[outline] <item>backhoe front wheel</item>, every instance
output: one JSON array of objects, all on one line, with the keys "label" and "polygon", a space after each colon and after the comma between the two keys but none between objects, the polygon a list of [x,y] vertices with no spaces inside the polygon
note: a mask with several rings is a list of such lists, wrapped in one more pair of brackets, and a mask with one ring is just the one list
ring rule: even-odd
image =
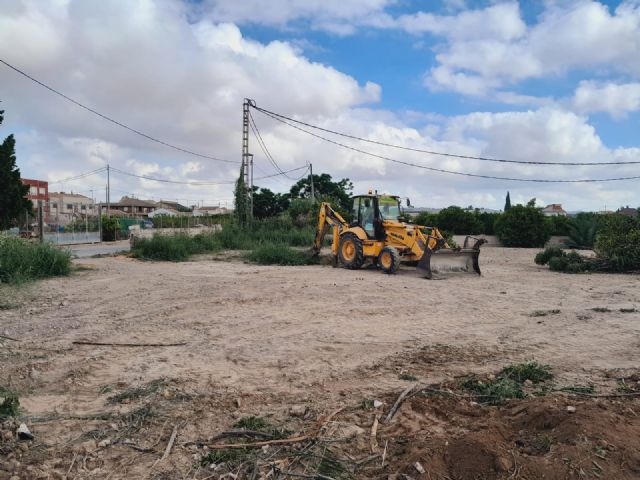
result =
[{"label": "backhoe front wheel", "polygon": [[364,262],[363,246],[361,241],[355,234],[347,233],[340,238],[338,255],[341,265],[348,269],[357,269],[361,268]]},{"label": "backhoe front wheel", "polygon": [[399,268],[400,264],[400,257],[399,253],[395,248],[387,246],[383,248],[378,256],[378,260],[377,262],[380,268],[383,272],[387,274],[391,274],[396,273]]}]

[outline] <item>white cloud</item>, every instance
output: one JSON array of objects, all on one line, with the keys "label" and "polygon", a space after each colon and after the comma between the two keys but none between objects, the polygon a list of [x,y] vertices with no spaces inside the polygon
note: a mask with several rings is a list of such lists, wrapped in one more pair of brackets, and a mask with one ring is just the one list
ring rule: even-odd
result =
[{"label": "white cloud", "polygon": [[598,69],[603,72],[620,73],[640,78],[640,3],[624,0],[613,12],[600,2],[588,0],[549,2],[535,24],[528,26],[523,21],[518,2],[501,3],[481,9],[464,11],[455,15],[441,16],[421,12],[399,17],[394,24],[412,34],[428,33],[445,40],[435,48],[437,64],[428,74],[426,85],[433,90],[449,90],[469,95],[480,96],[527,79],[554,76],[581,69]]},{"label": "white cloud", "polygon": [[[242,98],[255,98],[261,106],[327,127],[365,137],[430,150],[528,160],[605,160],[613,158],[640,159],[638,149],[607,149],[586,117],[568,112],[559,105],[543,105],[534,97],[501,91],[504,79],[487,75],[486,83],[513,103],[526,103],[535,108],[528,112],[476,113],[450,118],[435,112],[392,112],[369,107],[381,97],[380,85],[360,81],[334,68],[306,59],[298,47],[282,41],[263,43],[247,38],[235,23],[215,23],[207,16],[188,21],[188,8],[179,1],[93,2],[74,0],[47,3],[27,0],[0,4],[0,57],[77,99],[158,138],[200,152],[239,161]],[[225,182],[236,178],[239,166],[191,157],[139,137],[86,112],[3,67],[0,71],[5,115],[4,131],[17,133],[18,163],[26,177],[61,179],[106,164],[134,173],[181,180]],[[442,174],[400,165],[336,147],[254,113],[264,139],[283,170],[313,162],[315,171],[353,179],[359,192],[371,187],[410,196],[414,204],[428,206],[483,204],[488,207],[501,207],[507,188],[517,198],[538,197],[565,203],[565,208],[600,208],[605,199],[609,205],[639,203],[632,183],[585,185],[518,184]],[[522,167],[418,154],[344,140],[348,144],[397,159],[442,168],[485,175],[554,178],[597,178],[634,174],[632,167]],[[111,178],[113,196],[133,193],[146,197],[215,203],[230,199],[233,185],[177,186],[123,176],[114,172]],[[94,188],[96,197],[103,198],[104,175],[71,182],[64,187],[84,191]],[[443,73],[459,76],[460,88],[482,92],[477,73],[451,69]],[[517,21],[494,27],[496,37],[504,43],[518,41]],[[274,171],[252,138],[251,148],[256,157],[256,178]],[[292,181],[276,178],[257,182],[261,185],[285,191]],[[471,34],[460,31],[454,39],[465,43]],[[38,52],[43,48],[47,55],[24,56],[23,52]],[[39,35],[19,34],[40,28]],[[18,33],[6,38],[7,31]]]},{"label": "white cloud", "polygon": [[622,84],[618,84],[609,82],[605,83],[600,83],[592,81],[581,81],[572,99],[572,105],[577,111],[585,113],[605,112],[617,119],[624,118],[629,112],[640,111],[640,82]]}]

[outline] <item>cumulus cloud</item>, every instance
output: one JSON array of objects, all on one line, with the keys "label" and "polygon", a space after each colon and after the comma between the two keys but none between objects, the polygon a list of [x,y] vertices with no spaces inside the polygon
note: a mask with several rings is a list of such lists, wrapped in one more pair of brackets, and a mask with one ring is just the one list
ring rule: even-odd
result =
[{"label": "cumulus cloud", "polygon": [[463,11],[453,15],[436,15],[420,12],[399,17],[394,25],[413,34],[430,34],[442,39],[442,43],[436,48],[436,66],[429,71],[424,83],[433,90],[450,90],[469,95],[485,95],[497,89],[509,86],[527,79],[564,74],[571,71],[589,68],[640,77],[640,4],[634,1],[624,1],[613,11],[600,2],[587,0],[548,2],[544,11],[533,25],[525,25],[518,2],[501,3],[480,9]]},{"label": "cumulus cloud", "polygon": [[[44,3],[33,0],[0,3],[0,56],[76,99],[156,137],[195,151],[240,161],[241,104],[245,97],[257,99],[258,104],[312,123],[375,140],[438,151],[529,160],[605,160],[613,158],[639,159],[640,150],[606,148],[588,118],[529,96],[504,96],[513,103],[530,102],[531,111],[494,113],[480,112],[448,117],[440,112],[394,112],[372,107],[382,96],[381,87],[305,57],[299,48],[285,41],[260,42],[247,37],[235,21],[243,21],[230,1],[227,16],[194,14],[189,5],[176,0],[125,2],[87,2],[78,0]],[[58,180],[107,164],[137,174],[184,180],[221,182],[213,186],[171,185],[112,173],[112,191],[117,194],[180,200],[185,203],[229,201],[239,166],[189,156],[146,140],[86,112],[2,67],[0,73],[5,122],[2,130],[16,133],[19,164],[25,176]],[[313,162],[315,171],[353,179],[358,191],[374,188],[409,196],[416,205],[435,206],[454,204],[501,207],[505,190],[510,189],[515,198],[537,197],[564,203],[567,208],[598,208],[603,204],[634,204],[637,195],[629,182],[616,185],[571,185],[521,184],[441,174],[387,161],[326,143],[255,113],[263,138],[283,170]],[[486,175],[531,178],[598,178],[634,174],[631,167],[537,167],[517,168],[507,165],[425,155],[346,140],[339,141],[384,156],[427,166]],[[503,25],[493,25],[491,39],[469,33],[483,20],[471,14],[450,41],[473,44],[494,41],[508,45],[527,37],[513,4],[489,6],[511,16]],[[442,74],[463,75],[459,83],[470,92],[482,92],[484,81],[497,90],[505,79],[452,68]],[[57,185],[53,189],[95,190],[97,198],[103,198],[105,179],[103,175]],[[274,173],[253,138],[250,145],[256,161],[256,177]],[[256,183],[286,191],[293,181],[276,176]],[[305,12],[313,2],[292,2],[293,7]],[[386,3],[372,1],[367,4],[378,13]],[[279,21],[292,23],[294,14]],[[432,25],[433,35],[444,36]]]},{"label": "cumulus cloud", "polygon": [[640,111],[640,82],[620,84],[610,82],[602,83],[591,81],[581,81],[572,99],[572,105],[578,112],[588,113],[605,112],[617,119],[624,118],[629,112]]}]

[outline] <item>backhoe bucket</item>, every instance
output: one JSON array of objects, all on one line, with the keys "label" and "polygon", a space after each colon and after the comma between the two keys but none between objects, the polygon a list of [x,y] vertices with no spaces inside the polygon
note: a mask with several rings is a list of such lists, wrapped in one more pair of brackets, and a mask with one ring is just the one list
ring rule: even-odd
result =
[{"label": "backhoe bucket", "polygon": [[[460,273],[472,273],[481,274],[479,263],[480,246],[487,241],[483,239],[476,239],[473,237],[466,237],[463,248],[442,248],[435,250],[426,249],[416,268],[425,278],[429,279],[433,278],[433,274]],[[476,241],[472,248],[467,247],[470,238],[474,238]]]}]

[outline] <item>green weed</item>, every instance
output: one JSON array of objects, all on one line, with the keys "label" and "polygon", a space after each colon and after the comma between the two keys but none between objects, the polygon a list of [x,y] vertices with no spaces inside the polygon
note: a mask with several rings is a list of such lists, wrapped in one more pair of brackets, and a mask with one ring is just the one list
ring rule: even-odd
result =
[{"label": "green weed", "polygon": [[417,381],[417,377],[413,375],[409,374],[400,374],[398,378],[401,380],[408,381]]},{"label": "green weed", "polygon": [[619,312],[620,311],[622,313],[634,313],[638,311],[634,308],[620,308]]},{"label": "green weed", "polygon": [[18,415],[20,407],[19,397],[16,393],[7,389],[0,387],[0,396],[4,398],[1,404],[0,402],[0,418],[7,417],[14,417]]},{"label": "green weed", "polygon": [[533,317],[539,317],[546,316],[552,314],[558,314],[562,312],[558,309],[552,309],[550,310],[537,310],[533,312],[528,316]]},{"label": "green weed", "polygon": [[592,311],[600,313],[607,313],[612,311],[609,308],[605,307],[595,307],[591,309]]},{"label": "green weed", "polygon": [[68,275],[71,269],[71,258],[70,254],[51,245],[36,243],[13,237],[9,237],[0,235],[0,283],[19,284],[29,281],[53,276]]},{"label": "green weed", "polygon": [[205,456],[200,459],[200,466],[205,467],[224,463],[233,468],[236,467],[245,462],[247,457],[250,456],[250,451],[246,449],[222,449],[211,451]]},{"label": "green weed", "polygon": [[259,431],[264,429],[268,427],[268,422],[264,418],[260,417],[252,416],[244,417],[239,420],[234,426],[238,428],[242,428],[248,430]]},{"label": "green weed", "polygon": [[307,251],[302,251],[293,249],[283,244],[264,244],[251,251],[246,257],[248,261],[264,265],[276,265],[293,266],[315,264],[319,262],[318,258],[313,256]]},{"label": "green weed", "polygon": [[528,380],[534,383],[538,383],[549,380],[553,377],[550,366],[546,365],[542,365],[534,361],[523,363],[510,365],[506,367],[500,372],[499,377],[510,378],[514,379],[517,383],[523,383]]}]

